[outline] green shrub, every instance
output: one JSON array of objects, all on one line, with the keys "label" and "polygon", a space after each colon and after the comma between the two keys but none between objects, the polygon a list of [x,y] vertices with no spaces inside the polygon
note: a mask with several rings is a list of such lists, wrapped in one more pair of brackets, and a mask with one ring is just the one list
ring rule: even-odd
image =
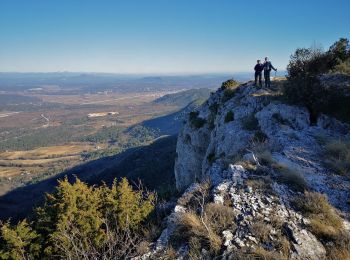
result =
[{"label": "green shrub", "polygon": [[[283,94],[288,101],[295,104],[306,106],[310,113],[310,120],[311,124],[316,124],[318,116],[320,112],[328,113],[332,106],[330,106],[334,99],[332,94],[332,89],[326,89],[322,87],[318,78],[319,75],[330,72],[337,66],[343,66],[345,61],[350,58],[349,40],[342,38],[332,45],[327,52],[323,52],[322,50],[313,48],[298,48],[293,55],[291,55],[290,61],[287,67],[288,74],[286,84],[284,85]],[[333,96],[337,99],[337,95]]]},{"label": "green shrub", "polygon": [[[111,188],[104,185],[100,187],[89,186],[77,179],[74,184],[69,183],[68,179],[61,180],[53,193],[47,195],[44,205],[36,210],[36,215],[35,228],[45,242],[44,254],[48,257],[55,255],[60,255],[66,258],[80,259],[88,255],[92,257],[98,252],[103,254],[106,245],[112,245],[119,251],[120,255],[115,255],[116,258],[123,258],[133,251],[137,252],[137,244],[136,237],[140,236],[140,232],[141,223],[149,217],[154,208],[154,202],[155,198],[153,194],[142,191],[134,191],[125,178],[118,183],[114,182]],[[127,247],[122,246],[123,236],[131,237]]]},{"label": "green shrub", "polygon": [[0,229],[0,259],[38,259],[41,250],[40,239],[39,234],[35,231],[32,228],[27,221],[28,220],[24,220],[13,226],[8,222],[3,224]]},{"label": "green shrub", "polygon": [[223,82],[220,89],[223,90],[229,89],[233,89],[240,85],[240,83],[235,80],[233,78],[228,80],[224,82]]},{"label": "green shrub", "polygon": [[341,61],[338,65],[335,66],[332,72],[337,73],[346,74],[350,74],[350,58],[346,59],[345,61]]},{"label": "green shrub", "polygon": [[190,111],[189,117],[191,126],[197,129],[201,128],[202,127],[203,127],[206,122],[206,120],[202,118],[198,117],[199,113],[198,111],[192,111],[191,113]]},{"label": "green shrub", "polygon": [[251,113],[251,114],[242,119],[242,126],[244,130],[251,131],[258,130],[259,124],[259,123],[254,113]]},{"label": "green shrub", "polygon": [[234,120],[234,115],[233,111],[229,111],[229,113],[228,111],[225,117],[224,122],[226,123],[230,122]]},{"label": "green shrub", "polygon": [[216,160],[216,156],[215,153],[210,153],[207,157],[207,159],[209,163],[210,164],[211,164]]}]

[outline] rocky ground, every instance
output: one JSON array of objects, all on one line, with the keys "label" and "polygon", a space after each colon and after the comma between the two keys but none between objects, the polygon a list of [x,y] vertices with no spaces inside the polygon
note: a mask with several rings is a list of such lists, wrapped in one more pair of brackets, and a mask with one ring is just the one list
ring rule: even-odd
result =
[{"label": "rocky ground", "polygon": [[[325,194],[341,222],[341,232],[347,239],[350,228],[349,220],[350,208],[350,182],[349,175],[339,174],[330,165],[324,149],[331,140],[350,140],[350,126],[326,115],[320,115],[317,125],[310,126],[309,113],[305,108],[288,105],[279,100],[275,93],[270,90],[258,89],[251,83],[246,83],[234,90],[219,90],[210,97],[207,102],[191,115],[183,127],[178,139],[175,172],[177,189],[185,191],[167,220],[165,229],[152,250],[143,258],[166,257],[171,246],[172,256],[179,259],[196,258],[210,259],[214,256],[226,259],[246,259],[253,255],[268,259],[326,259],[335,255],[329,249],[336,241],[320,235],[315,229],[309,228],[313,216],[297,209],[293,204],[296,198],[303,198],[305,190],[314,194]],[[172,240],[185,214],[191,213],[196,214],[207,231],[211,234],[211,224],[205,213],[205,203],[215,203],[233,212],[232,226],[224,230],[216,229],[220,246],[213,254],[208,246],[200,246],[200,253],[193,257],[193,247],[184,234],[184,240],[174,244]],[[209,182],[210,186],[202,204],[193,205],[191,197],[198,199],[198,190],[203,182]],[[350,257],[344,253],[347,249],[343,246],[338,256]],[[212,245],[212,238],[209,234],[209,240],[202,239]]]}]

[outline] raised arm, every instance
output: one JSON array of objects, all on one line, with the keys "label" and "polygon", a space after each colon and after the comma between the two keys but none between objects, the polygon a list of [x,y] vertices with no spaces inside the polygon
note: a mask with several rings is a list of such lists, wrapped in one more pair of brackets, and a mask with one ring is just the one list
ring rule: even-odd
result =
[{"label": "raised arm", "polygon": [[270,64],[272,69],[276,71],[278,70],[272,65],[272,64],[271,62]]}]

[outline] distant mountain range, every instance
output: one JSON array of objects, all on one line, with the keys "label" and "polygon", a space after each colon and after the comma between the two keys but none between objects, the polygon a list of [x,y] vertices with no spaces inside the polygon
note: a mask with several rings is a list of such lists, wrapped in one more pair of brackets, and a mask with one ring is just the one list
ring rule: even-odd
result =
[{"label": "distant mountain range", "polygon": [[89,92],[109,90],[123,92],[146,91],[169,90],[176,90],[196,88],[213,88],[218,86],[222,82],[233,77],[237,80],[242,81],[252,78],[252,73],[215,74],[192,75],[172,76],[155,76],[133,75],[127,75],[103,73],[81,73],[58,72],[54,73],[0,73],[0,91],[22,91],[40,87],[53,85],[59,87],[60,91],[83,92]]}]

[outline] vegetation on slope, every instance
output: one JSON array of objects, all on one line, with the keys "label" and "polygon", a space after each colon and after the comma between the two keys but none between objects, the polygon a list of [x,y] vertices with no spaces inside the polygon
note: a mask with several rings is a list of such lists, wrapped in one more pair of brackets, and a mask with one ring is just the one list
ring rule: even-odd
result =
[{"label": "vegetation on slope", "polygon": [[44,205],[36,209],[35,217],[31,220],[24,220],[13,226],[9,222],[1,223],[0,259],[30,259],[58,257],[69,259],[96,258],[126,258],[136,255],[138,247],[143,240],[145,220],[149,218],[154,209],[155,201],[155,194],[142,190],[133,190],[126,179],[122,179],[119,183],[115,182],[111,187],[104,185],[100,187],[88,186],[78,179],[72,184],[66,179],[60,181],[54,193],[47,195]]},{"label": "vegetation on slope", "polygon": [[[347,73],[348,69],[346,66],[349,65],[350,53],[349,39],[341,38],[330,47],[328,51],[324,52],[319,48],[298,48],[292,56],[287,68],[288,74],[286,83],[283,92],[288,101],[296,104],[306,106],[310,112],[310,120],[312,124],[316,124],[319,113],[325,113],[337,116],[342,119],[346,119],[350,113],[350,97],[335,88],[324,88],[321,83],[320,75],[328,73]],[[349,88],[346,92],[349,93]]]}]

